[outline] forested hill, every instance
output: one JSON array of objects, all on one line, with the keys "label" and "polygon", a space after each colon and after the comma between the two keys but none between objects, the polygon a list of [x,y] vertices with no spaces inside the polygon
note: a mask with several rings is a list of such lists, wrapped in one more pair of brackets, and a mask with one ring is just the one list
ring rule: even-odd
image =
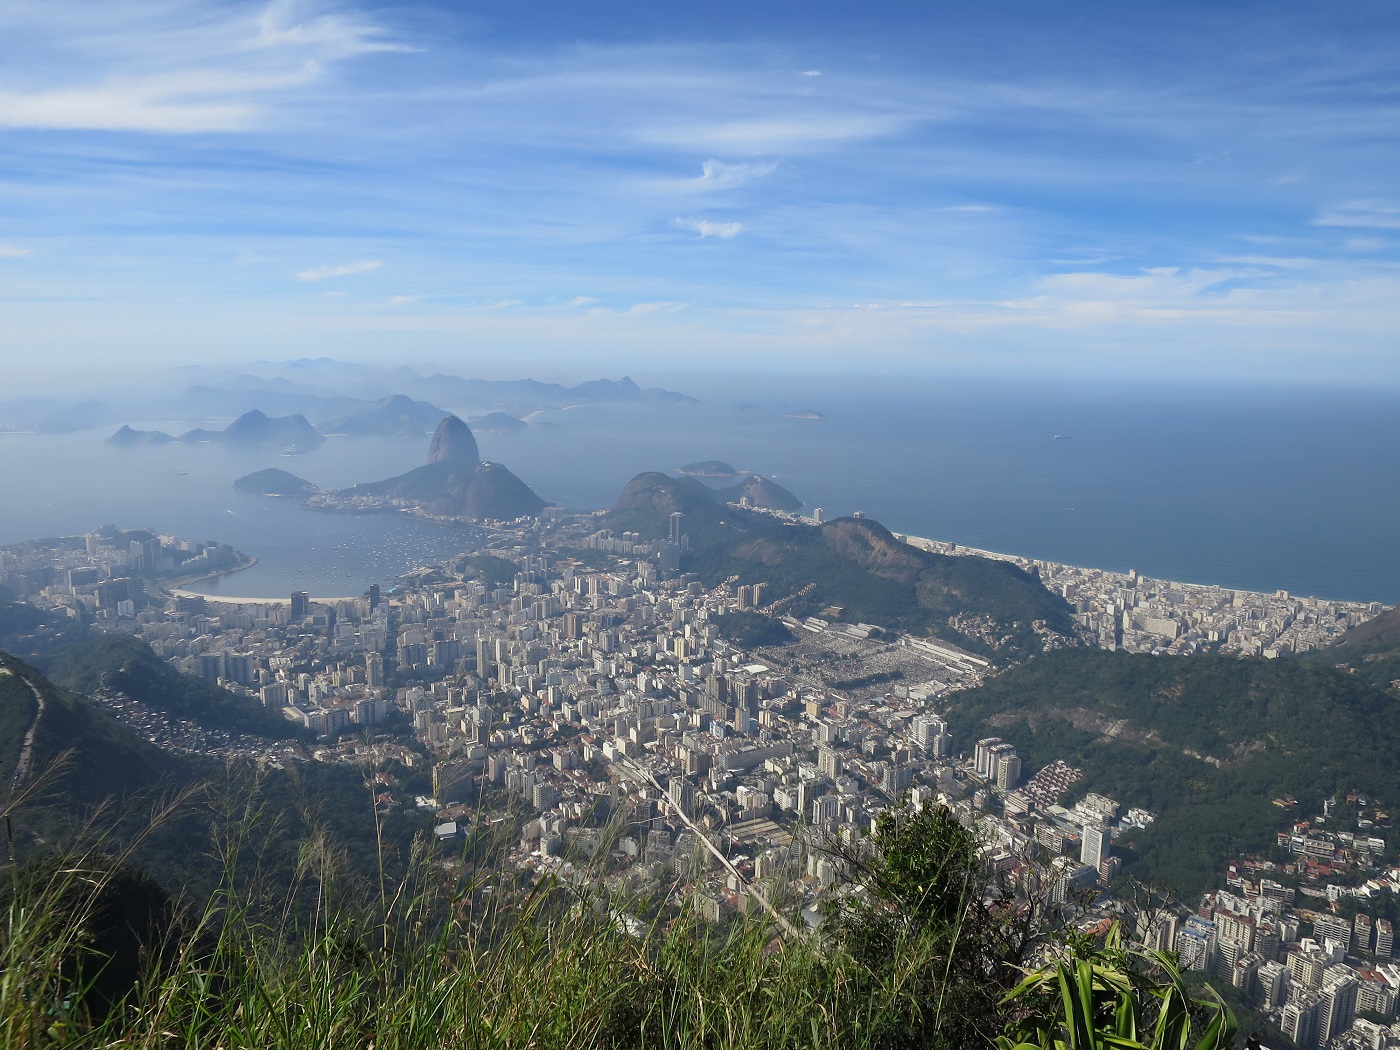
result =
[{"label": "forested hill", "polygon": [[43,610],[25,601],[20,601],[7,589],[0,587],[0,649],[21,654],[31,654],[45,652],[85,637],[89,631],[79,620],[60,611]]},{"label": "forested hill", "polygon": [[616,532],[635,531],[648,538],[665,537],[671,512],[682,511],[692,547],[682,566],[713,586],[735,575],[744,583],[769,583],[768,602],[784,599],[783,612],[798,616],[814,615],[840,607],[840,620],[875,624],[923,635],[932,634],[976,652],[1016,660],[1042,650],[1045,631],[1067,638],[1075,634],[1069,605],[1046,590],[1036,577],[1007,562],[933,554],[902,543],[875,520],[843,518],[818,526],[793,523],[718,503],[713,492],[697,480],[650,473],[633,478],[603,522]]},{"label": "forested hill", "polygon": [[[166,782],[173,786],[189,782],[195,774],[189,764],[141,739],[95,705],[56,686],[32,666],[9,654],[0,653],[0,768],[8,792],[12,780],[16,794],[40,779],[39,799],[51,807],[58,799],[60,808],[74,816],[111,799],[115,804]],[[27,775],[15,781],[16,766],[29,727],[35,727]],[[42,782],[44,774],[62,755],[61,767],[49,782]],[[43,698],[43,715],[36,720],[38,705],[34,690]]]},{"label": "forested hill", "polygon": [[[9,819],[19,864],[74,849],[93,849],[119,857],[152,875],[173,895],[184,895],[198,908],[225,873],[220,843],[243,842],[248,877],[259,883],[279,913],[289,892],[314,894],[296,878],[305,847],[318,837],[344,850],[342,878],[362,889],[373,885],[381,858],[392,870],[402,871],[414,836],[425,829],[424,820],[411,808],[378,828],[363,770],[351,765],[292,762],[284,769],[256,769],[253,763],[173,753],[151,744],[86,697],[59,686],[16,657],[0,651],[0,811]],[[32,756],[24,775],[15,780],[16,765],[29,727],[34,727]],[[397,778],[411,772],[392,765],[384,770]],[[375,790],[399,790],[395,778]],[[34,689],[44,698],[41,716],[38,712]]]},{"label": "forested hill", "polygon": [[1376,617],[1349,630],[1331,646],[1306,653],[1303,658],[1311,662],[1334,665],[1360,677],[1380,688],[1400,693],[1395,683],[1400,681],[1400,606],[1386,611]]},{"label": "forested hill", "polygon": [[1239,852],[1266,851],[1291,815],[1271,800],[1294,796],[1303,815],[1315,812],[1322,798],[1355,788],[1386,802],[1396,802],[1395,754],[1400,753],[1400,706],[1392,696],[1357,676],[1322,663],[1295,659],[1266,660],[1216,656],[1164,657],[1075,648],[1045,654],[974,689],[949,697],[949,717],[966,751],[977,738],[996,734],[1018,746],[1027,776],[1059,757],[1087,773],[1075,792],[1094,790],[1159,815],[1146,831],[1132,833],[1128,858],[1139,876],[1159,879],[1190,895],[1217,878],[1224,861]]},{"label": "forested hill", "polygon": [[79,693],[91,693],[104,688],[120,692],[152,708],[207,728],[280,739],[305,735],[277,711],[265,708],[253,699],[237,695],[200,678],[181,673],[158,656],[146,643],[123,633],[96,637],[55,651],[37,660],[43,670],[55,683]]}]

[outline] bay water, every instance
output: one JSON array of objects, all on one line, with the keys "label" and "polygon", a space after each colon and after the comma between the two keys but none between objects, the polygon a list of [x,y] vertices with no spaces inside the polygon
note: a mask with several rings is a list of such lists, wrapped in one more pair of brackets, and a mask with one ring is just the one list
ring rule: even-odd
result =
[{"label": "bay water", "polygon": [[[710,377],[679,388],[703,398],[701,405],[609,405],[552,409],[532,415],[530,429],[508,434],[477,433],[483,456],[507,466],[548,500],[581,511],[611,504],[633,474],[712,459],[769,475],[830,518],[860,510],[893,530],[1013,554],[1230,587],[1392,603],[1400,599],[1400,392],[922,381]],[[276,449],[231,449],[209,444],[116,448],[102,443],[114,426],[64,435],[0,434],[0,542],[83,532],[106,523],[228,543],[260,559],[255,568],[203,585],[208,592],[267,598],[305,589],[317,597],[348,595],[471,546],[468,530],[388,514],[340,515],[305,511],[297,501],[238,493],[232,480],[256,470],[279,466],[326,488],[394,476],[425,461],[428,441],[333,438],[315,452],[286,457]],[[192,422],[132,423],[179,433]]]}]

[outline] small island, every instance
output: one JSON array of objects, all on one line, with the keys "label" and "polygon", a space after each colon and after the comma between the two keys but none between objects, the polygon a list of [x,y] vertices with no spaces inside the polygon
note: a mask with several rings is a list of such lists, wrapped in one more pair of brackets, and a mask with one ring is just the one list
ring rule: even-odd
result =
[{"label": "small island", "polygon": [[199,428],[183,434],[180,439],[183,443],[215,443],[233,447],[282,446],[285,452],[294,453],[314,450],[324,444],[324,438],[301,414],[271,418],[259,410],[251,410],[238,417],[220,432]]},{"label": "small island", "polygon": [[318,487],[308,481],[281,469],[269,468],[239,478],[233,482],[233,487],[239,491],[268,496],[307,496],[319,491]]},{"label": "small island", "polygon": [[160,431],[149,431],[135,430],[128,425],[124,425],[104,441],[106,444],[118,446],[133,446],[167,444],[177,440],[174,436]]},{"label": "small island", "polygon": [[687,464],[676,469],[679,474],[699,477],[726,478],[738,476],[741,472],[729,464],[722,461],[708,460]]},{"label": "small island", "polygon": [[470,421],[472,427],[478,432],[499,433],[513,433],[528,428],[530,424],[516,417],[503,412],[495,411],[479,417],[473,417]]},{"label": "small island", "polygon": [[817,421],[822,420],[826,417],[822,413],[812,410],[804,410],[790,413],[787,416],[794,419]]}]

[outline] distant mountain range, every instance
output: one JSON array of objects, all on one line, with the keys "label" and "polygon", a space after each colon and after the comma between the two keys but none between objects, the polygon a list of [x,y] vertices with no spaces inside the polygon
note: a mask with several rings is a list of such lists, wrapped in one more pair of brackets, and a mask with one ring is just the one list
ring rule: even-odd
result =
[{"label": "distant mountain range", "polygon": [[[324,445],[325,438],[301,415],[270,417],[255,409],[243,414],[221,431],[198,428],[185,433],[177,439],[185,444],[210,443],[239,447],[274,446],[296,451],[308,451]],[[139,431],[125,425],[106,440],[108,444],[126,446],[163,444],[176,441],[174,436],[158,431]]]},{"label": "distant mountain range", "polygon": [[194,421],[237,417],[256,409],[270,417],[303,415],[320,433],[414,438],[428,434],[449,411],[481,422],[481,429],[500,432],[521,428],[521,418],[539,410],[581,405],[626,404],[688,405],[698,400],[676,391],[639,385],[630,378],[589,380],[572,386],[533,379],[493,380],[464,377],[440,372],[424,375],[405,367],[387,369],[324,358],[255,363],[238,370],[195,365],[142,376],[142,382],[125,389],[102,389],[100,400],[90,397],[37,396],[0,398],[0,431],[63,433],[135,419],[186,419]]}]

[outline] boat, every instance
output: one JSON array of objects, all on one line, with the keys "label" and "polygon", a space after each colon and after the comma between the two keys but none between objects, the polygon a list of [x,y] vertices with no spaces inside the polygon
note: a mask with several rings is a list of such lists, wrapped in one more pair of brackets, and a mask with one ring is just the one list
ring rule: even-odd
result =
[{"label": "boat", "polygon": [[1057,434],[1053,435],[1055,440],[1069,440],[1073,439],[1074,435],[1070,434]]}]

